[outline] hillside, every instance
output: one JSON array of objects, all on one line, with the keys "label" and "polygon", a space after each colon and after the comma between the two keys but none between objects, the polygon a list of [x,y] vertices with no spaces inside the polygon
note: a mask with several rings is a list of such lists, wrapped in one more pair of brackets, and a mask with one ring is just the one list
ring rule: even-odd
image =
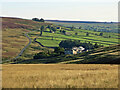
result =
[{"label": "hillside", "polygon": [[[2,53],[3,61],[7,61],[5,60],[10,59],[12,60],[8,63],[25,63],[23,64],[29,63],[27,64],[33,63],[37,63],[35,64],[42,63],[46,63],[44,64],[51,63],[63,63],[67,64],[72,63],[82,64],[87,63],[120,63],[119,60],[120,57],[119,57],[118,53],[119,49],[117,43],[118,45],[118,33],[105,32],[101,32],[104,34],[102,35],[99,34],[102,33],[98,31],[86,30],[82,28],[81,29],[75,28],[72,31],[70,27],[67,27],[49,23],[45,23],[33,21],[31,20],[16,18],[5,17],[1,17],[2,19],[2,32],[3,40],[2,44],[3,48]],[[74,40],[78,40],[81,42],[90,42],[93,44],[97,43],[104,46],[105,47],[95,49],[88,52],[84,52],[80,54],[74,55],[62,55],[48,58],[38,59],[33,59],[33,57],[36,53],[43,52],[51,52],[53,53],[55,47],[58,47],[60,42],[63,40],[67,40],[69,39]],[[58,28],[56,27],[61,27],[61,29],[56,29],[55,32],[50,32],[51,29],[47,28],[49,24],[51,27]],[[21,52],[24,47],[25,50],[20,57],[15,60],[13,59]],[[40,30],[39,30],[41,26],[45,26],[45,30],[43,32],[41,37],[40,35]],[[26,49],[25,47],[29,42],[30,44]],[[31,44],[30,42],[30,39],[29,41],[28,36],[31,40]],[[85,35],[88,33],[89,33],[89,35]],[[65,33],[62,32],[65,31]]]},{"label": "hillside", "polygon": [[[29,40],[25,35],[25,33],[31,32],[32,31],[37,30],[41,27],[39,26],[46,25],[50,25],[52,24],[44,23],[37,22],[30,20],[18,18],[8,17],[0,17],[1,20],[2,18],[2,22],[1,21],[0,23],[2,23],[2,58],[4,60],[15,58],[22,49],[28,44]],[[39,52],[37,49],[36,52]],[[36,45],[35,43],[34,45]],[[32,51],[31,49],[30,51]],[[33,53],[35,53],[34,51]]]},{"label": "hillside", "polygon": [[119,47],[120,45],[113,45],[109,47],[104,47],[95,49],[88,52],[84,52],[80,54],[74,55],[64,55],[50,58],[38,59],[33,59],[23,60],[19,60],[13,63],[22,64],[41,64],[39,63],[44,64],[50,64],[54,63],[63,64],[120,64],[120,61],[119,50],[120,52]]},{"label": "hillside", "polygon": [[104,24],[104,23],[108,24],[113,23],[118,23],[116,22],[104,22],[92,21],[71,21],[59,20],[44,20],[50,22],[55,22],[68,23],[100,23]]}]

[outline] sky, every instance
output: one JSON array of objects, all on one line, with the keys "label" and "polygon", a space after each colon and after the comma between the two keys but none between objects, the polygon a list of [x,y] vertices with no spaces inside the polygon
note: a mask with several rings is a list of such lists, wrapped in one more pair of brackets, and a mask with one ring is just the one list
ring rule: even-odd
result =
[{"label": "sky", "polygon": [[114,22],[118,21],[118,1],[120,0],[4,0],[0,1],[0,16],[9,17],[16,17],[28,19],[31,19],[35,17],[38,18],[42,18],[51,20],[68,20],[85,21],[101,21]]}]

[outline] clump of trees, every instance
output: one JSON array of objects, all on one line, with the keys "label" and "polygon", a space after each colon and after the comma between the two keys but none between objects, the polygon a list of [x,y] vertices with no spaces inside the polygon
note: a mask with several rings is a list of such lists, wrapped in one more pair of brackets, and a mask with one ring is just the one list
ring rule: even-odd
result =
[{"label": "clump of trees", "polygon": [[60,30],[60,34],[61,32],[62,34],[66,35],[66,31],[64,30]]},{"label": "clump of trees", "polygon": [[55,27],[48,25],[47,27],[50,31],[51,32],[49,33],[56,32],[56,27]]},{"label": "clump of trees", "polygon": [[78,35],[77,31],[75,34],[76,35]]},{"label": "clump of trees", "polygon": [[85,48],[85,50],[97,48],[102,46],[104,45],[100,45],[97,43],[94,44],[90,42],[82,42],[79,40],[73,40],[69,39],[71,40],[62,40],[59,45],[60,47],[64,48],[68,48],[77,47],[81,46]]},{"label": "clump of trees", "polygon": [[64,48],[58,47],[56,47],[53,52],[47,51],[49,52],[40,52],[38,53],[33,56],[34,59],[40,59],[53,57],[61,55],[65,54],[64,53]]},{"label": "clump of trees", "polygon": [[35,54],[33,58],[35,59],[39,59],[46,58],[50,55],[44,52],[40,52],[36,54]]},{"label": "clump of trees", "polygon": [[34,18],[31,20],[41,22],[45,22],[45,21],[42,17],[41,19],[37,18]]},{"label": "clump of trees", "polygon": [[66,31],[64,30],[61,32],[65,35],[66,35]]},{"label": "clump of trees", "polygon": [[79,28],[80,29],[82,29],[81,25]]},{"label": "clump of trees", "polygon": [[99,35],[102,36],[103,36],[103,35],[102,31]]},{"label": "clump of trees", "polygon": [[58,47],[56,47],[54,51],[55,53],[60,54],[58,55],[64,54],[64,48]]},{"label": "clump of trees", "polygon": [[54,32],[56,32],[56,28],[55,27],[51,27],[51,30]]},{"label": "clump of trees", "polygon": [[86,36],[89,36],[89,33],[87,31]]},{"label": "clump of trees", "polygon": [[72,32],[75,28],[73,25],[71,28]]}]

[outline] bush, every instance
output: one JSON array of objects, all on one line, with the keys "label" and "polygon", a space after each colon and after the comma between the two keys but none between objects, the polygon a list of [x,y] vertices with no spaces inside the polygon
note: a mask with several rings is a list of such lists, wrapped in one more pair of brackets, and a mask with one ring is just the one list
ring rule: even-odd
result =
[{"label": "bush", "polygon": [[56,53],[62,55],[60,54],[64,54],[64,48],[58,47],[56,47],[54,51]]},{"label": "bush", "polygon": [[40,53],[35,54],[33,58],[35,59],[39,59],[46,58],[49,56],[47,53],[43,52],[38,52]]},{"label": "bush", "polygon": [[86,49],[92,49],[93,47],[92,43],[85,43],[87,42],[83,43],[82,43],[78,40],[64,40],[60,42],[59,46],[65,48],[69,48],[82,46]]}]

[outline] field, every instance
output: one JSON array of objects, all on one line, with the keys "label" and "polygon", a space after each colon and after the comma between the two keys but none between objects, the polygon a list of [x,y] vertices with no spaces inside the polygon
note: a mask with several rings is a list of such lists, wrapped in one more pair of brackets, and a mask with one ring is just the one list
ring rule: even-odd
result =
[{"label": "field", "polygon": [[80,22],[82,23],[77,23],[69,22],[69,21],[65,23],[64,21],[60,22],[55,22],[57,21],[53,22],[55,21],[47,21],[48,23],[52,23],[58,25],[68,27],[72,27],[73,26],[77,28],[81,27],[83,30],[88,30],[97,31],[102,32],[100,31],[105,32],[109,32],[118,33],[118,24],[116,23],[109,23],[111,22],[107,23],[86,23]]},{"label": "field", "polygon": [[25,65],[20,64],[14,65],[16,64],[9,65],[11,64],[5,65],[6,64],[2,65],[2,87],[5,88],[117,88],[118,86],[118,65],[107,65],[101,64],[103,65],[97,64],[98,65],[92,64],[71,64],[68,65],[64,64],[39,64],[35,65],[31,64],[28,65],[24,64]]},{"label": "field", "polygon": [[[97,43],[102,45],[107,46],[115,44],[118,44],[118,34],[116,33],[109,33],[105,32],[104,31],[103,36],[99,36],[100,32],[98,32],[87,30],[74,29],[74,31],[70,31],[69,29],[65,29],[67,34],[65,35],[61,33],[60,34],[60,30],[58,30],[54,33],[50,33],[48,29],[44,32],[43,31],[43,35],[40,37],[38,37],[37,41],[44,45],[44,46],[51,47],[55,47],[59,46],[59,44],[62,40],[71,39],[76,40],[80,40],[82,42],[90,42],[94,43],[98,42]],[[86,36],[87,31],[89,34],[89,36]],[[77,35],[74,34],[77,33]],[[110,38],[108,37],[111,36]]]}]

